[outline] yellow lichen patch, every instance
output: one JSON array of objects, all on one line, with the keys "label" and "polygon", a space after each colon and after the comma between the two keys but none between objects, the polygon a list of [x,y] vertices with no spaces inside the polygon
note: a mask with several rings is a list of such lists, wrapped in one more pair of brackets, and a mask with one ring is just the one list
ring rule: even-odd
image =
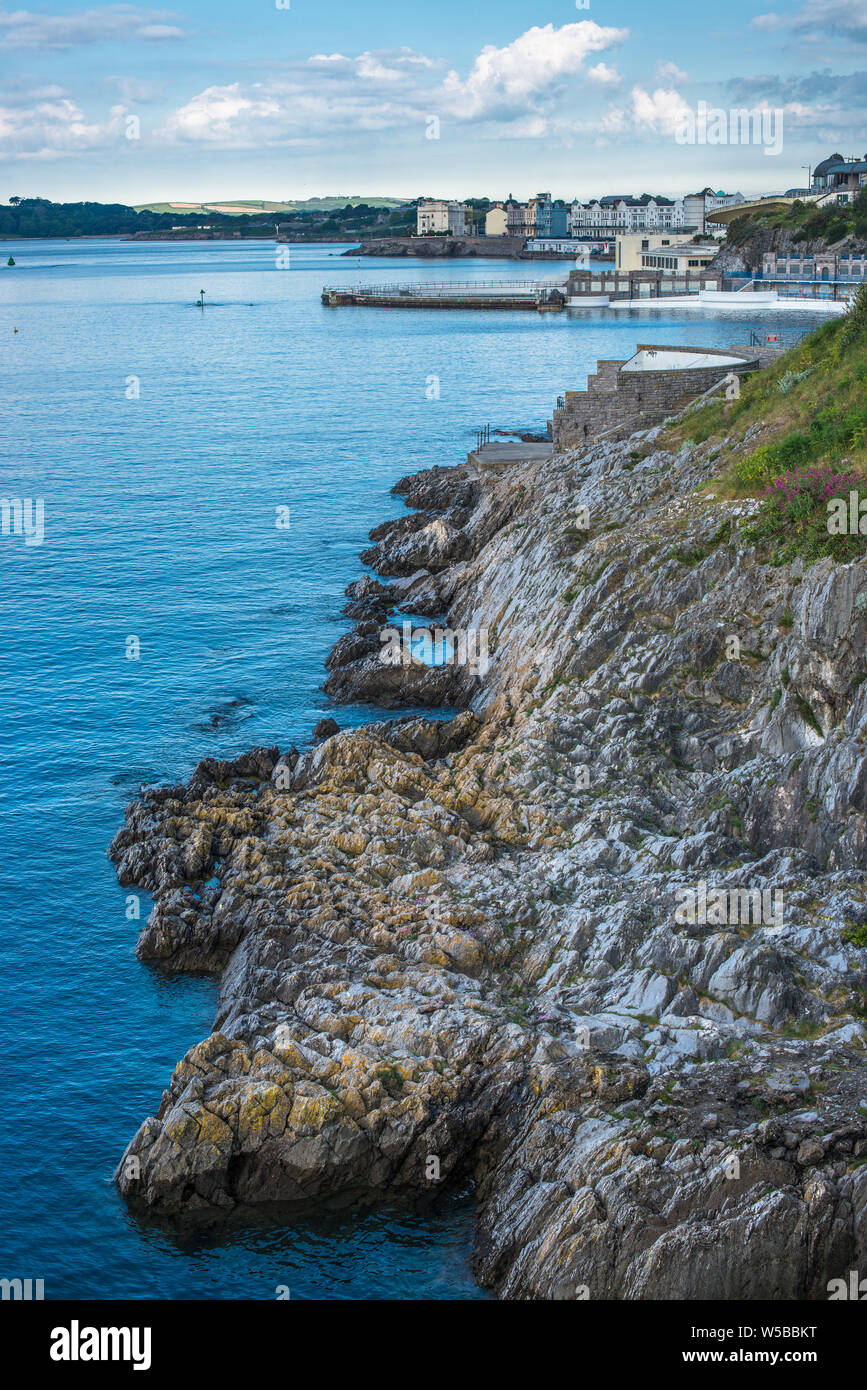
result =
[{"label": "yellow lichen patch", "polygon": [[450,962],[449,958],[442,949],[428,942],[420,943],[412,953],[415,960],[448,969]]},{"label": "yellow lichen patch", "polygon": [[181,1149],[208,1145],[225,1154],[231,1150],[233,1137],[231,1128],[218,1116],[200,1104],[194,1104],[183,1110],[174,1114],[165,1127],[165,1136]]},{"label": "yellow lichen patch", "polygon": [[432,939],[432,948],[441,950],[449,961],[457,965],[462,971],[473,972],[481,969],[484,959],[484,953],[479,942],[464,932],[452,931],[436,933]]},{"label": "yellow lichen patch", "polygon": [[317,1094],[303,1094],[296,1090],[289,1118],[290,1126],[296,1130],[306,1127],[318,1132],[327,1124],[344,1116],[345,1112],[340,1100],[326,1091],[317,1088]]},{"label": "yellow lichen patch", "polygon": [[356,1121],[362,1119],[366,1113],[366,1107],[359,1091],[351,1087],[345,1090],[338,1091],[339,1098],[342,1103],[347,1114]]},{"label": "yellow lichen patch", "polygon": [[331,847],[353,856],[362,854],[367,844],[367,838],[358,830],[350,832],[334,830],[327,839],[326,844]]},{"label": "yellow lichen patch", "polygon": [[172,1080],[173,1087],[181,1089],[193,1078],[207,1075],[215,1069],[227,1075],[242,1075],[250,1071],[250,1060],[241,1043],[227,1038],[219,1033],[214,1033],[194,1046],[176,1067]]},{"label": "yellow lichen patch", "polygon": [[238,1135],[241,1142],[264,1139],[269,1134],[279,1135],[285,1129],[291,1108],[290,1101],[282,1088],[274,1084],[247,1087],[242,1098],[238,1119]]},{"label": "yellow lichen patch", "polygon": [[274,1053],[288,1068],[308,1072],[312,1061],[296,1042],[287,1034],[280,1034],[274,1044]]}]

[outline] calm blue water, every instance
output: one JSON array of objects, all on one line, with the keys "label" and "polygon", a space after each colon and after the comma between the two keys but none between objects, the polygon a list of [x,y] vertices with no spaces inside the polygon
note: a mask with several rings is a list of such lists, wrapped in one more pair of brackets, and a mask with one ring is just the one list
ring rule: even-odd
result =
[{"label": "calm blue water", "polygon": [[[404,509],[388,490],[400,475],[428,465],[462,461],[479,425],[543,429],[557,392],[582,385],[597,357],[628,356],[637,340],[727,345],[764,326],[745,313],[738,322],[644,310],[638,315],[329,310],[318,299],[327,281],[557,277],[558,265],[479,262],[454,266],[340,259],[330,247],[291,248],[288,268],[277,268],[274,244],[136,244],[96,241],[3,244],[0,285],[1,495],[45,500],[44,544],[0,537],[0,713],[3,735],[0,751],[0,1008],[5,1026],[0,1137],[0,1277],[45,1278],[47,1297],[271,1297],[282,1283],[297,1297],[478,1298],[468,1270],[472,1217],[470,1198],[454,1198],[422,1218],[393,1213],[260,1227],[183,1245],[129,1217],[110,1180],[121,1151],[143,1118],[155,1110],[176,1060],[211,1028],[217,984],[200,979],[167,979],[134,959],[136,932],[105,850],[140,782],[184,779],[203,755],[229,756],[257,743],[304,744],[328,705],[319,692],[327,651],[346,626],[339,609],[370,527]],[[382,715],[369,707],[333,711],[342,727]],[[290,529],[274,525],[280,508],[290,507]],[[139,638],[139,660],[125,657],[129,637]],[[776,322],[804,328],[804,318],[792,312]],[[207,308],[192,305],[203,287]]]}]

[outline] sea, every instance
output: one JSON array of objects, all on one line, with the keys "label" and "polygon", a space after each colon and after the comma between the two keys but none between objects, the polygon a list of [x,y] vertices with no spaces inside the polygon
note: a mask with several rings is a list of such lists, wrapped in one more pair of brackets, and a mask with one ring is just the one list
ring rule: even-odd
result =
[{"label": "sea", "polygon": [[372,706],[331,707],[321,690],[326,654],[349,624],[340,611],[371,527],[405,509],[389,490],[401,476],[431,465],[462,463],[481,428],[543,432],[560,393],[582,387],[598,358],[628,357],[639,342],[726,346],[774,331],[791,341],[818,320],[797,311],[703,316],[670,308],[562,313],[326,308],[319,297],[324,284],[565,278],[570,263],[438,262],[357,258],[342,245],[275,246],[274,242],[132,242],[108,239],[3,242],[0,276],[0,496],[23,501],[27,535],[0,535],[0,1006],[6,1047],[0,1072],[0,1278],[44,1279],[46,1299],[271,1299],[282,1289],[301,1299],[471,1299],[488,1297],[471,1279],[472,1191],[452,1192],[423,1214],[390,1208],[181,1234],[133,1217],[117,1194],[111,1177],[128,1139],[159,1101],[178,1058],[210,1031],[219,986],[211,978],[167,975],[134,957],[139,922],[105,852],[140,785],[184,780],[202,756],[230,757],[254,745],[305,746],[325,713],[347,728],[384,716]]}]

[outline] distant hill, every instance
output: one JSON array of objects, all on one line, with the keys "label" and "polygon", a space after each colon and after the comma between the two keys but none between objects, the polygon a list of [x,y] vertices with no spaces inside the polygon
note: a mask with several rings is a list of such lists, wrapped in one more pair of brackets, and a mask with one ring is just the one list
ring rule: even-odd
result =
[{"label": "distant hill", "polygon": [[247,215],[259,212],[276,213],[315,211],[329,212],[349,205],[356,206],[362,204],[372,207],[387,209],[395,209],[406,205],[408,200],[381,196],[339,195],[334,197],[311,198],[305,200],[283,201],[230,199],[201,203],[181,201],[157,202],[133,206],[136,212],[150,212],[162,214],[194,214],[217,213],[230,216]]},{"label": "distant hill", "polygon": [[11,196],[7,207],[0,204],[0,239],[93,236],[165,236],[187,232],[197,240],[206,234],[220,238],[275,238],[275,224],[280,223],[281,240],[348,239],[360,239],[380,232],[397,236],[415,228],[415,205],[380,199],[378,205],[329,199],[314,199],[297,205],[254,202],[200,206],[181,203],[156,204],[141,208],[90,202],[56,204],[45,198],[24,198]]}]

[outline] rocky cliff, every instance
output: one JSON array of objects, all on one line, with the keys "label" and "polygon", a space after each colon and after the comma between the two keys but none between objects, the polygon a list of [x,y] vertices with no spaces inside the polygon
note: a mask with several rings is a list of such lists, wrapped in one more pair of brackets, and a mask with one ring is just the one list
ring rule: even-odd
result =
[{"label": "rocky cliff", "polygon": [[[233,762],[203,761],[188,784],[143,792],[111,847],[121,882],[150,890],[156,902],[138,953],[169,968],[222,972],[214,1031],[180,1060],[154,1115],[144,1120],[121,1161],[116,1179],[129,1202],[174,1221],[278,1200],[301,1209],[332,1202],[429,1201],[451,1181],[477,1182],[476,1277],[505,1297],[559,1299],[824,1298],[828,1282],[867,1258],[867,1058],[865,1054],[867,764],[865,760],[867,563],[770,564],[743,540],[742,521],[755,505],[702,491],[719,467],[720,440],[681,446],[661,428],[482,477],[469,467],[424,471],[397,484],[412,512],[377,529],[364,561],[380,573],[351,587],[348,609],[356,627],[334,650],[327,687],[338,698],[456,705],[451,723],[409,718],[334,735],[304,751],[259,748]],[[381,630],[395,611],[447,619],[450,630],[487,633],[490,666],[383,664]]]}]

